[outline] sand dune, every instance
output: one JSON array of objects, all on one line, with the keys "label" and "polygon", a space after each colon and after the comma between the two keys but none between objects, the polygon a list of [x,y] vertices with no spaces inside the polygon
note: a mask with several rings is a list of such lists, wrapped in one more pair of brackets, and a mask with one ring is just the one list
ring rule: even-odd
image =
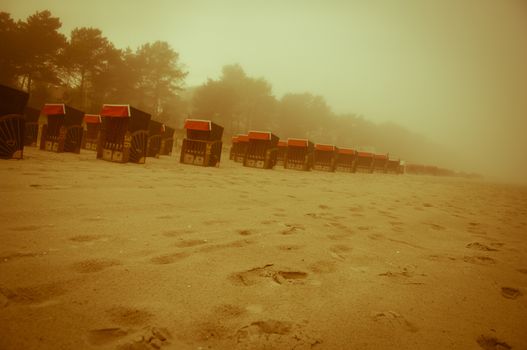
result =
[{"label": "sand dune", "polygon": [[527,189],[464,179],[403,175],[327,173],[245,168],[224,158],[219,169],[180,165],[175,157],[149,158],[145,165],[109,163],[95,159],[94,153],[56,154],[26,148],[25,160],[0,162],[0,189],[3,205],[0,217],[0,349],[408,349],[527,349]]}]

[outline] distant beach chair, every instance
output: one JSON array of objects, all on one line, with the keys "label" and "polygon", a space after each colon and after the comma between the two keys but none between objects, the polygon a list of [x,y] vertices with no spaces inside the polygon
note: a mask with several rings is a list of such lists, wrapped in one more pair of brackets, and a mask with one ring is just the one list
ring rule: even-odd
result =
[{"label": "distant beach chair", "polygon": [[313,159],[313,169],[321,171],[333,172],[335,171],[338,152],[338,148],[333,145],[321,144],[315,144],[314,148]]},{"label": "distant beach chair", "polygon": [[288,143],[286,157],[284,163],[284,167],[287,169],[292,169],[297,170],[308,171],[311,169],[313,162],[313,154],[314,146],[312,142],[306,139],[297,139],[291,138],[287,141]]},{"label": "distant beach chair", "polygon": [[187,137],[183,139],[183,143],[181,151],[180,162],[186,164],[190,164],[204,166],[214,166],[218,167],[221,159],[222,143],[223,127],[214,123],[209,120],[187,119],[185,122],[185,128],[187,133]]},{"label": "distant beach chair", "polygon": [[0,85],[0,158],[9,159],[22,159],[25,140],[25,121],[24,112],[29,96],[26,92],[10,88],[6,86]]},{"label": "distant beach chair", "polygon": [[150,120],[149,125],[149,133],[147,149],[147,157],[152,157],[159,158],[161,150],[162,137],[164,126],[163,128],[163,123],[154,120]]},{"label": "distant beach chair", "polygon": [[388,157],[388,155],[380,154],[374,154],[373,172],[387,173]]},{"label": "distant beach chair", "polygon": [[287,152],[287,140],[279,140],[277,145],[278,149],[277,156],[276,165],[280,166],[284,166],[285,159]]},{"label": "distant beach chair", "polygon": [[65,152],[80,153],[83,135],[84,131],[82,125],[85,113],[81,111],[64,104],[45,104],[41,113],[46,116],[46,124],[43,125],[41,138],[40,149],[60,153]]},{"label": "distant beach chair", "polygon": [[411,163],[407,163],[405,166],[405,173],[417,175],[424,174],[425,170],[425,166],[420,164]]},{"label": "distant beach chair", "polygon": [[166,125],[163,125],[164,128],[161,137],[162,135],[161,144],[160,155],[167,155],[171,157],[174,146],[174,139],[175,129]]},{"label": "distant beach chair", "polygon": [[236,155],[238,143],[238,137],[236,136],[232,136],[231,139],[231,146],[229,154],[229,158],[230,160],[234,160]]},{"label": "distant beach chair", "polygon": [[337,157],[336,166],[336,170],[340,172],[348,172],[353,173],[356,171],[357,153],[355,150],[348,148],[339,148]]},{"label": "distant beach chair", "polygon": [[83,149],[97,151],[97,147],[101,128],[102,121],[100,115],[90,114],[85,114],[84,121],[86,128],[84,131],[83,144]]},{"label": "distant beach chair", "polygon": [[31,146],[35,147],[37,146],[39,131],[39,124],[40,110],[30,107],[26,107],[24,112],[25,118],[25,125],[24,146]]},{"label": "distant beach chair", "polygon": [[100,113],[102,120],[101,130],[97,150],[97,158],[109,161],[121,163],[131,162],[140,164],[145,163],[148,140],[148,129],[151,115],[126,104],[122,105],[104,104]]},{"label": "distant beach chair", "polygon": [[374,171],[374,167],[373,169],[375,159],[373,153],[366,152],[362,152],[358,151],[356,155],[356,162],[355,171],[358,172],[364,172],[371,173]]},{"label": "distant beach chair", "polygon": [[276,163],[277,151],[278,151],[277,146],[279,138],[270,132],[250,131],[248,135],[249,140],[243,165],[247,167],[251,167],[267,169],[272,169]]},{"label": "distant beach chair", "polygon": [[388,173],[397,174],[401,174],[403,169],[402,168],[401,163],[399,159],[396,160],[392,159],[388,159],[386,168],[386,172]]},{"label": "distant beach chair", "polygon": [[244,134],[240,134],[235,137],[235,140],[233,137],[233,143],[231,148],[232,160],[239,163],[243,163],[245,158],[249,143],[249,139],[248,135]]}]

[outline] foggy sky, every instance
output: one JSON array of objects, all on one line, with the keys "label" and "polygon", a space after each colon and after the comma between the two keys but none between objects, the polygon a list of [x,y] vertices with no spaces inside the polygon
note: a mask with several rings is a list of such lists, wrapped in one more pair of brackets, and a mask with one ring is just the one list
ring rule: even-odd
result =
[{"label": "foggy sky", "polygon": [[24,18],[38,10],[48,9],[63,22],[62,30],[66,35],[75,27],[98,27],[118,48],[133,47],[156,40],[166,40],[178,52],[189,73],[185,85],[193,86],[219,76],[223,65],[238,62],[250,76],[263,77],[270,82],[277,97],[287,92],[310,92],[323,95],[336,112],[355,112],[377,122],[392,121],[421,133],[461,155],[473,169],[503,178],[527,181],[527,0],[440,0],[258,1],[90,0],[0,0],[0,10],[7,11],[16,19]]}]

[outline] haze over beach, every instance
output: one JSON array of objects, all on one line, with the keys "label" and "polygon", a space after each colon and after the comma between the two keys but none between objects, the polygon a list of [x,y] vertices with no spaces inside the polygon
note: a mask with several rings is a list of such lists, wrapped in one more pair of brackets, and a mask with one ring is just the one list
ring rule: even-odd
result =
[{"label": "haze over beach", "polygon": [[0,0],[0,350],[291,350],[392,349],[527,350],[527,2],[509,0],[262,1]]},{"label": "haze over beach", "polygon": [[[418,0],[390,1],[159,1],[153,3],[123,1],[101,1],[1,0],[0,7],[17,19],[24,19],[38,10],[48,9],[63,22],[61,32],[67,35],[76,27],[97,27],[119,48],[135,48],[146,42],[160,40],[168,42],[180,55],[180,59],[188,73],[184,86],[191,87],[205,83],[208,78],[218,78],[224,65],[238,62],[250,76],[263,77],[272,85],[274,94],[279,97],[285,93],[307,91],[324,96],[330,106],[338,113],[356,113],[378,123],[395,123],[423,135],[442,150],[435,163],[460,170],[478,172],[498,179],[524,182],[527,177],[527,138],[523,135],[527,129],[527,6],[523,0],[507,1],[479,0],[422,2]],[[425,161],[427,157],[423,156],[412,161]]]}]

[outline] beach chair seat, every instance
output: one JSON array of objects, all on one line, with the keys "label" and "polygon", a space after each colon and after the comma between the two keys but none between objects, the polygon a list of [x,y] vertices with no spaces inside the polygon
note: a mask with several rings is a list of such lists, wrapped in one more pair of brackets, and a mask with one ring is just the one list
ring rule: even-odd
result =
[{"label": "beach chair seat", "polygon": [[84,113],[74,108],[64,104],[55,104],[47,103],[42,109],[41,113],[46,116],[46,123],[43,128],[41,138],[40,149],[60,153],[65,152],[80,153],[82,142],[82,138],[84,133],[82,125],[84,118]]},{"label": "beach chair seat", "polygon": [[25,118],[24,113],[29,96],[26,92],[17,90],[0,84],[0,158],[7,159],[19,159],[23,158],[23,153],[25,141]]},{"label": "beach chair seat", "polygon": [[359,151],[356,155],[356,160],[355,171],[358,172],[373,173],[374,169],[374,167],[373,169],[375,159],[373,153]]},{"label": "beach chair seat", "polygon": [[299,170],[304,171],[308,171],[311,169],[313,162],[313,156],[314,144],[310,141],[306,139],[298,139],[290,138],[286,141],[288,142],[287,151],[284,163],[284,167],[287,169]]},{"label": "beach chair seat", "polygon": [[373,169],[374,172],[387,173],[388,157],[388,155],[380,154],[374,154],[374,158]]},{"label": "beach chair seat", "polygon": [[315,144],[314,148],[313,157],[313,169],[320,171],[334,172],[336,167],[336,161],[338,153],[338,148],[333,145],[323,144]]},{"label": "beach chair seat", "polygon": [[251,131],[247,134],[249,139],[243,165],[247,167],[252,167],[266,169],[272,169],[276,163],[278,137],[270,132],[255,131]]},{"label": "beach chair seat", "polygon": [[151,116],[147,113],[137,109],[129,105],[116,105],[104,104],[100,113],[102,121],[99,139],[97,146],[97,158],[108,161],[121,163],[125,163],[129,162],[141,164],[145,163],[148,143],[148,129]]},{"label": "beach chair seat", "polygon": [[187,119],[184,126],[187,134],[183,141],[180,158],[180,163],[204,166],[213,166],[218,167],[221,159],[222,143],[223,127],[214,123],[209,120],[191,119]]}]

